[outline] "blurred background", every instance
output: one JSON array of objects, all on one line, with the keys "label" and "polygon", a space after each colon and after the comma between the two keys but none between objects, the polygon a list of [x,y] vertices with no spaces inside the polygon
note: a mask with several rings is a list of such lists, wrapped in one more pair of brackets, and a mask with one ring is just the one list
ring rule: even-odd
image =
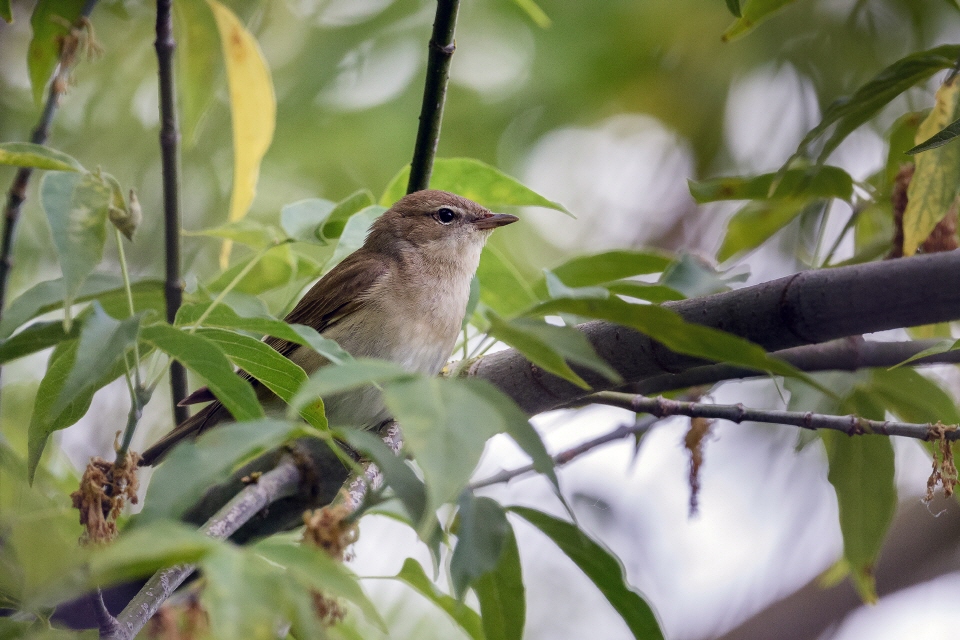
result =
[{"label": "blurred background", "polygon": [[[538,25],[512,0],[464,0],[461,10],[439,157],[474,157],[496,166],[575,213],[576,220],[545,210],[523,211],[524,221],[491,241],[530,279],[573,254],[611,248],[657,247],[711,258],[736,204],[696,207],[687,190],[687,179],[777,170],[831,100],[851,92],[881,69],[911,51],[960,41],[960,10],[945,0],[800,0],[733,43],[720,40],[733,19],[722,0],[540,0],[550,25]],[[950,638],[960,619],[953,597],[959,580],[954,546],[960,519],[951,501],[919,506],[930,464],[917,443],[897,443],[898,484],[903,505],[893,533],[915,540],[916,559],[885,551],[878,570],[881,604],[863,609],[847,584],[825,592],[809,584],[840,557],[842,543],[821,445],[798,449],[795,428],[717,423],[706,446],[699,514],[690,517],[683,419],[659,424],[635,452],[632,441],[607,446],[565,468],[560,483],[587,527],[623,560],[629,580],[650,599],[669,638]],[[363,187],[378,195],[412,154],[434,3],[423,0],[242,0],[228,3],[257,37],[271,68],[278,101],[276,135],[264,160],[251,218],[276,223],[282,205],[311,196],[338,200]],[[50,144],[138,189],[146,220],[128,257],[138,279],[163,274],[157,87],[151,4],[102,0],[92,19],[103,56],[79,66],[54,126]],[[534,530],[516,523],[529,600],[526,638],[628,638],[628,630],[593,586]],[[232,168],[230,117],[222,68],[208,69],[219,87],[203,118],[185,120],[182,170],[184,227],[191,231],[226,221]],[[30,91],[26,62],[31,1],[13,0],[15,24],[0,23],[0,141],[26,140],[40,113]],[[98,393],[88,417],[58,436],[46,462],[57,475],[74,476],[90,455],[107,453],[127,411],[126,389],[121,380]],[[886,161],[885,130],[900,113],[931,106],[939,77],[906,94],[839,147],[829,161],[863,180]],[[460,633],[442,614],[403,585],[373,579],[365,583],[400,638],[453,638]],[[353,565],[362,575],[392,576],[408,554],[430,562],[411,531],[378,517],[365,518]],[[59,273],[49,232],[37,201],[35,180],[17,235],[12,294]],[[43,353],[4,367],[1,433],[18,451],[25,451],[25,428],[46,357]],[[810,240],[800,219],[734,267],[755,283],[800,270]],[[627,412],[597,407],[542,415],[534,421],[553,450],[560,450],[633,419]],[[183,253],[188,290],[213,278],[219,244],[207,238],[187,236]],[[781,409],[789,394],[764,381],[723,385],[711,398]],[[545,482],[532,478],[488,491],[499,499],[561,513]],[[523,463],[523,456],[505,440],[493,440],[477,476]],[[159,394],[150,405],[135,450],[169,427],[168,399]],[[280,313],[311,276],[300,272],[288,285],[263,295],[272,310]],[[942,371],[947,389],[960,389],[953,370]],[[103,271],[118,270],[109,244]],[[0,166],[0,185],[9,185],[14,171]]]}]

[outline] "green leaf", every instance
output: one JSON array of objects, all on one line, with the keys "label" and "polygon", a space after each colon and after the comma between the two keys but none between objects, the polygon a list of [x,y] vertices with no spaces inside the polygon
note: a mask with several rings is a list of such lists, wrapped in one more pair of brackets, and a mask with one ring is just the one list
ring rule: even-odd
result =
[{"label": "green leaf", "polygon": [[356,576],[341,563],[336,562],[321,549],[307,545],[294,545],[270,537],[254,546],[254,552],[284,567],[295,580],[305,587],[322,591],[326,594],[342,597],[358,606],[367,620],[375,625],[382,631],[386,631],[386,626],[373,604],[363,591]]},{"label": "green leaf", "polygon": [[12,10],[11,7],[10,0],[0,0],[0,18],[2,18],[9,24],[13,22]]},{"label": "green leaf", "polygon": [[111,188],[94,174],[61,172],[45,173],[40,185],[40,202],[47,216],[64,278],[65,286],[64,304],[68,306],[73,302],[81,286],[96,265],[101,261],[106,237],[106,223],[112,196]]},{"label": "green leaf", "polygon": [[594,371],[614,382],[622,381],[621,376],[607,363],[598,356],[584,334],[572,327],[551,325],[544,322],[523,318],[507,321],[491,312],[486,315],[490,325],[489,334],[519,351],[534,364],[585,389],[590,389],[589,385],[569,367],[567,361]]},{"label": "green leaf", "polygon": [[351,217],[376,203],[372,193],[367,189],[357,191],[338,203],[329,214],[327,219],[316,231],[316,237],[323,241],[327,242],[341,237],[346,224]]},{"label": "green leaf", "polygon": [[537,299],[532,288],[510,259],[495,246],[488,244],[482,252],[476,276],[480,284],[480,301],[500,315],[507,317],[513,316],[534,304]]},{"label": "green leaf", "polygon": [[726,200],[761,200],[783,198],[839,198],[848,202],[853,196],[853,181],[850,175],[842,169],[832,166],[815,166],[805,169],[793,169],[780,173],[770,173],[752,177],[725,177],[699,181],[688,180],[689,190],[695,201],[701,204],[711,202]]},{"label": "green leaf", "polygon": [[509,510],[525,519],[550,538],[587,576],[600,590],[628,626],[634,637],[650,640],[664,637],[653,611],[644,599],[626,583],[622,567],[616,557],[590,538],[576,526],[536,510],[523,507],[510,507]]},{"label": "green leaf", "polygon": [[740,0],[726,0],[727,7],[731,14],[738,18],[742,16],[741,8],[740,4]]},{"label": "green leaf", "polygon": [[135,518],[136,526],[164,519],[177,520],[194,505],[210,487],[228,478],[229,474],[246,461],[262,453],[275,449],[291,439],[306,434],[306,428],[301,425],[277,420],[259,420],[250,422],[222,424],[201,434],[196,440],[187,440],[175,447],[154,473],[149,484],[142,511]]},{"label": "green leaf", "polygon": [[873,369],[868,391],[878,404],[891,412],[903,421],[917,423],[929,423],[960,424],[960,413],[951,395],[933,380],[910,368],[901,367],[893,370]]},{"label": "green leaf", "polygon": [[840,98],[827,107],[819,124],[808,132],[798,147],[797,155],[805,154],[812,143],[823,136],[828,130],[832,131],[817,159],[821,165],[837,146],[853,131],[872,118],[892,100],[910,88],[927,79],[940,70],[952,67],[960,54],[960,45],[943,45],[927,50],[913,53],[891,64],[848,97]]},{"label": "green leaf", "polygon": [[185,145],[190,148],[195,144],[200,125],[211,103],[215,93],[221,85],[221,48],[216,23],[210,10],[203,2],[177,2],[173,4],[175,24],[177,93],[179,100],[180,123]]},{"label": "green leaf", "polygon": [[745,282],[749,276],[749,270],[720,271],[701,257],[686,253],[680,255],[664,272],[660,279],[660,285],[669,287],[679,292],[688,298],[697,297],[730,290],[732,284]]},{"label": "green leaf", "polygon": [[[841,531],[844,543],[844,556],[856,576],[855,583],[864,602],[876,602],[876,595],[873,583],[873,567],[896,508],[897,496],[894,480],[894,454],[892,444],[887,437],[870,435],[851,437],[835,432],[821,434],[827,449],[829,468],[828,478],[837,495]],[[870,419],[883,420],[885,411],[868,396],[860,391],[855,391],[843,406],[845,410]]]},{"label": "green leaf", "polygon": [[296,408],[318,397],[325,397],[373,384],[399,379],[408,378],[414,375],[397,364],[390,361],[360,358],[348,361],[340,365],[330,365],[322,367],[312,374],[307,382],[294,397],[291,405]]},{"label": "green leaf", "polygon": [[[232,362],[260,382],[268,389],[287,403],[291,402],[298,389],[307,381],[307,375],[301,367],[279,353],[268,345],[254,338],[223,329],[206,328],[198,330],[197,334],[209,340],[218,346]],[[322,401],[319,399],[302,407],[299,412],[302,417],[315,428],[323,430],[327,428],[327,420],[324,414]]]},{"label": "green leaf", "polygon": [[96,379],[96,384],[88,385],[73,401],[59,412],[52,412],[53,403],[57,401],[76,360],[79,340],[68,340],[58,344],[51,355],[47,368],[38,388],[28,433],[28,479],[32,481],[49,435],[55,431],[69,427],[85,415],[96,391],[121,375],[125,369],[125,364],[121,361],[116,363],[113,369],[101,373]]},{"label": "green leaf", "polygon": [[102,372],[112,370],[125,363],[125,353],[136,344],[140,327],[140,317],[134,317],[119,322],[105,313],[97,301],[92,304],[92,312],[86,315],[81,328],[75,359],[72,367],[51,410],[55,414],[59,414],[96,385]]},{"label": "green leaf", "polygon": [[64,330],[62,322],[58,321],[50,322],[37,322],[12,337],[0,342],[0,365],[16,359],[40,351],[56,345],[65,340],[75,338],[79,333],[79,328],[76,324],[69,333]]},{"label": "green leaf", "polygon": [[494,638],[484,634],[483,623],[480,616],[465,604],[450,596],[441,592],[427,576],[422,567],[417,561],[411,558],[407,558],[396,578],[406,583],[419,593],[431,601],[448,614],[472,640],[494,640]]},{"label": "green leaf", "polygon": [[908,155],[914,155],[945,145],[960,135],[960,119],[954,121],[923,142],[911,148],[904,153]]},{"label": "green leaf", "polygon": [[610,297],[610,292],[605,288],[596,286],[570,287],[566,285],[554,274],[548,270],[544,269],[544,274],[548,297],[553,298],[597,298],[604,299]]},{"label": "green leaf", "polygon": [[111,545],[95,548],[89,563],[89,573],[86,577],[86,587],[92,588],[114,584],[135,578],[151,575],[161,569],[178,564],[196,563],[222,543],[186,525],[168,520],[163,520],[146,525],[126,530]]},{"label": "green leaf", "polygon": [[687,299],[685,295],[673,288],[667,286],[630,280],[620,280],[603,284],[602,286],[612,293],[655,303]]},{"label": "green leaf", "polygon": [[58,63],[62,38],[69,34],[71,26],[79,19],[84,4],[83,0],[39,0],[35,6],[31,17],[32,37],[28,48],[27,59],[28,68],[35,104],[39,106],[43,101],[45,88]]},{"label": "green leaf", "polygon": [[739,365],[784,376],[798,377],[816,386],[812,379],[784,361],[768,356],[762,347],[732,334],[708,327],[684,321],[678,314],[665,308],[652,305],[630,304],[615,298],[605,300],[589,299],[559,299],[545,302],[532,309],[528,315],[542,316],[563,313],[608,321],[635,329],[664,345],[675,352],[720,362]]},{"label": "green leaf", "polygon": [[732,0],[727,0],[732,12],[739,17],[724,33],[721,38],[725,43],[743,36],[752,30],[760,23],[795,0],[748,0],[740,12],[735,12],[730,4]]},{"label": "green leaf", "polygon": [[376,219],[382,215],[387,209],[376,204],[363,209],[349,217],[342,230],[339,241],[331,257],[324,267],[328,271],[341,261],[362,246],[370,227]]},{"label": "green leaf", "polygon": [[[486,441],[495,434],[504,432],[521,434],[515,439],[523,446],[529,447],[532,429],[519,409],[505,410],[492,396],[489,385],[475,380],[431,378],[415,378],[390,382],[385,386],[383,396],[392,416],[402,425],[406,449],[412,453],[423,474],[427,488],[427,516],[432,515],[439,506],[455,499],[466,485],[482,454]],[[420,537],[427,538],[433,525],[432,518],[420,522]],[[522,423],[518,432],[517,415]]]},{"label": "green leaf", "polygon": [[277,244],[284,239],[282,231],[271,225],[244,218],[240,220],[226,223],[217,227],[192,231],[182,231],[183,235],[221,238],[228,239],[255,249],[260,249]]},{"label": "green leaf", "polygon": [[534,0],[514,0],[514,3],[539,27],[543,29],[549,28],[553,22],[550,19]]},{"label": "green leaf", "polygon": [[[548,200],[501,171],[478,160],[467,158],[439,158],[435,160],[429,188],[451,192],[472,200],[488,208],[496,209],[508,206],[538,206],[552,209],[570,214],[561,204]],[[396,175],[387,188],[380,200],[381,205],[390,206],[405,195],[409,176],[409,165]]]},{"label": "green leaf", "polygon": [[378,436],[371,432],[354,429],[343,429],[336,432],[337,437],[342,438],[350,447],[367,455],[374,461],[382,473],[386,484],[392,488],[413,522],[421,522],[425,516],[426,500],[426,491],[423,483],[401,457],[393,452]]},{"label": "green leaf", "polygon": [[514,533],[511,527],[504,537],[500,559],[495,568],[475,581],[473,587],[479,601],[484,631],[486,640],[521,640],[525,624],[526,602],[518,547]]},{"label": "green leaf", "polygon": [[223,351],[211,341],[164,324],[159,324],[143,328],[140,333],[143,340],[181,362],[190,370],[206,379],[209,388],[236,420],[241,421],[262,418],[264,414],[261,406],[251,385],[237,375]]},{"label": "green leaf", "polygon": [[66,154],[57,150],[37,144],[21,142],[10,142],[8,143],[0,143],[0,165],[27,167],[46,170],[73,172],[85,171],[83,167],[77,160]]},{"label": "green leaf", "polygon": [[299,241],[317,244],[327,244],[319,235],[319,230],[335,208],[335,203],[328,200],[317,198],[303,200],[288,204],[282,207],[280,216],[281,226],[288,236]]},{"label": "green leaf", "polygon": [[[903,233],[903,255],[908,256],[913,255],[943,218],[947,215],[957,199],[960,182],[960,147],[951,145],[924,153],[915,158],[915,170],[907,191],[907,205],[902,217]],[[926,139],[960,115],[960,82],[954,79],[941,86],[937,92],[935,107],[919,126],[915,140]]]},{"label": "green leaf", "polygon": [[505,423],[505,431],[531,459],[535,470],[547,477],[559,493],[559,482],[555,472],[554,462],[547,450],[539,434],[532,426],[526,416],[513,401],[491,383],[485,380],[475,379],[469,379],[462,381],[469,385],[469,390],[480,396],[492,407],[496,410]]},{"label": "green leaf", "polygon": [[[305,325],[290,324],[267,315],[242,316],[225,304],[218,304],[203,321],[202,326],[248,331],[263,335],[267,335],[310,347],[318,353],[335,364],[339,364],[353,358],[333,340],[323,337],[314,329]],[[177,313],[176,326],[194,326],[209,308],[209,302],[182,305]]]},{"label": "green leaf", "polygon": [[[649,251],[613,250],[594,254],[575,257],[550,270],[562,282],[569,287],[578,288],[598,285],[623,278],[662,272],[671,262],[671,258],[664,254]],[[546,297],[547,289],[545,279],[536,284],[535,290],[540,298]]]},{"label": "green leaf", "polygon": [[[26,291],[13,301],[4,312],[0,325],[0,338],[7,338],[19,327],[28,321],[42,314],[62,308],[66,289],[65,279],[60,278],[39,283]],[[120,319],[129,315],[127,297],[120,278],[112,275],[92,273],[76,292],[74,302],[82,302],[97,297],[106,312]],[[163,283],[159,281],[143,281],[132,284],[135,306],[139,310],[152,309],[163,310],[165,306],[163,294]]]},{"label": "green leaf", "polygon": [[450,565],[451,582],[456,595],[461,601],[467,590],[477,579],[494,570],[499,562],[507,535],[511,530],[504,509],[495,501],[487,497],[476,497],[470,492],[464,492],[461,496],[458,505],[459,527],[457,531],[458,542],[454,548]]},{"label": "green leaf", "polygon": [[783,199],[751,202],[738,211],[730,220],[721,246],[716,257],[722,262],[744,251],[755,249],[777,232],[796,218],[811,203],[804,199]]}]

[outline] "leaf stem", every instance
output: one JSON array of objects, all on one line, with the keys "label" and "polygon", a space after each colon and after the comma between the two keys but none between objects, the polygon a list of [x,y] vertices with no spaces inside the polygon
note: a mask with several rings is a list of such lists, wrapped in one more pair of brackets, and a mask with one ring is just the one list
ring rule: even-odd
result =
[{"label": "leaf stem", "polygon": [[432,34],[429,44],[428,62],[418,130],[409,179],[407,193],[428,189],[435,155],[439,140],[451,60],[456,48],[454,36],[459,5],[459,0],[438,0]]}]

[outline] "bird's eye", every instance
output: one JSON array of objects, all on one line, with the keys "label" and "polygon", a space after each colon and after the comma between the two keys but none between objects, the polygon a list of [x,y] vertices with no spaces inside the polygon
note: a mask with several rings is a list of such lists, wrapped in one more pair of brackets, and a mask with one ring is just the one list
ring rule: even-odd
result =
[{"label": "bird's eye", "polygon": [[456,216],[455,212],[451,209],[446,207],[442,207],[436,211],[435,218],[442,224],[450,224],[454,220]]}]

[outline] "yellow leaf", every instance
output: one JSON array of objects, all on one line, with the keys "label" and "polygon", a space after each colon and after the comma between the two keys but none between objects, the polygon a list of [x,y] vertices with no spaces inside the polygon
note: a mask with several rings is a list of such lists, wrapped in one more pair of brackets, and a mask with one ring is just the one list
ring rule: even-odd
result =
[{"label": "yellow leaf", "polygon": [[[951,144],[917,154],[915,171],[908,189],[908,204],[903,216],[904,239],[903,254],[907,256],[914,255],[918,248],[927,238],[939,222],[946,216],[956,199],[960,183],[960,145]],[[918,128],[915,139],[916,144],[923,142],[957,119],[960,105],[960,83],[955,79],[943,84],[937,92],[935,107]]]},{"label": "yellow leaf", "polygon": [[[254,198],[261,161],[272,140],[276,116],[276,101],[270,72],[258,43],[233,12],[216,0],[207,0],[215,18],[220,37],[227,75],[232,121],[234,153],[234,177],[228,221],[240,220],[247,212]],[[220,258],[222,269],[227,267],[232,243],[226,239]]]}]

